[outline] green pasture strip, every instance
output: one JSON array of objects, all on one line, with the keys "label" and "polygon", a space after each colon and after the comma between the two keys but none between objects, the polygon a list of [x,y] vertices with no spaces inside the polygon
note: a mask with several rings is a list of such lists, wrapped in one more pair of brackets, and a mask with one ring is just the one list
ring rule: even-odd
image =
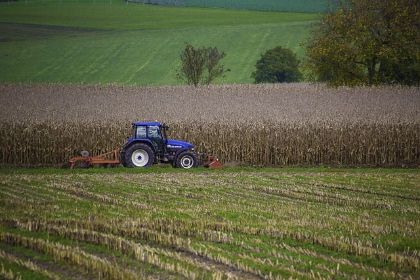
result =
[{"label": "green pasture strip", "polygon": [[6,6],[17,5],[17,4],[29,6],[36,4],[49,5],[53,4],[57,5],[70,4],[86,4],[96,6],[123,6],[149,4],[153,7],[159,6],[165,6],[182,8],[191,7],[197,7],[215,9],[246,10],[251,10],[277,12],[318,13],[322,13],[328,11],[336,5],[329,0],[319,0],[315,1],[311,0],[296,0],[292,1],[288,0],[130,0],[127,2],[123,0],[18,0],[16,1],[12,1],[0,2]]},{"label": "green pasture strip", "polygon": [[99,33],[98,29],[76,28],[74,27],[56,26],[33,24],[11,23],[0,23],[0,27],[1,33],[0,38],[0,42],[4,43],[9,42],[30,41],[45,40],[54,37],[72,37],[85,35],[89,34],[90,36],[94,32]]},{"label": "green pasture strip", "polygon": [[1,4],[0,15],[0,22],[7,23],[18,23],[44,25],[105,30],[127,30],[170,29],[208,27],[231,25],[252,25],[311,21],[320,19],[318,14],[302,13],[292,13],[245,11],[240,11],[220,9],[186,8],[165,7],[152,5],[132,4],[127,5],[119,2],[111,5],[95,4],[88,2],[63,2],[55,1],[51,2],[33,1],[26,3],[18,2],[9,5]]},{"label": "green pasture strip", "polygon": [[328,10],[331,4],[326,0],[320,0],[316,1],[310,0],[296,0],[292,1],[288,0],[183,0],[179,1],[165,0],[131,0],[129,1],[144,3],[152,3],[160,5],[164,5],[209,7],[220,7],[232,9],[244,9],[259,10],[280,11],[315,12],[324,12]]},{"label": "green pasture strip", "polygon": [[0,82],[20,82],[77,84],[81,83],[88,84],[109,83],[143,85],[180,84],[176,77],[177,70],[179,66],[179,55],[187,41],[196,46],[216,46],[227,54],[222,63],[231,71],[217,83],[249,83],[253,81],[251,75],[254,70],[256,62],[260,55],[268,49],[279,45],[290,48],[302,56],[303,52],[299,44],[307,37],[309,23],[303,22],[295,23],[254,25],[245,25],[210,27],[202,27],[179,29],[175,32],[168,30],[146,30],[119,32],[105,32],[101,31],[79,32],[75,36],[73,30],[62,32],[63,36],[56,36],[43,40],[23,40],[0,43],[0,52],[3,56],[0,62]]},{"label": "green pasture strip", "polygon": [[3,3],[0,10],[0,82],[18,83],[22,82],[41,83],[87,84],[110,83],[140,85],[173,85],[182,83],[176,79],[176,72],[179,67],[179,54],[187,42],[197,46],[216,46],[227,54],[222,64],[231,71],[217,83],[249,83],[253,81],[251,77],[257,60],[264,51],[279,45],[290,48],[302,58],[304,49],[300,45],[307,38],[310,26],[319,19],[319,15],[304,13],[283,13],[194,8],[179,8],[137,4],[128,5],[117,3],[111,5],[95,4],[88,2],[18,2],[8,5]]}]

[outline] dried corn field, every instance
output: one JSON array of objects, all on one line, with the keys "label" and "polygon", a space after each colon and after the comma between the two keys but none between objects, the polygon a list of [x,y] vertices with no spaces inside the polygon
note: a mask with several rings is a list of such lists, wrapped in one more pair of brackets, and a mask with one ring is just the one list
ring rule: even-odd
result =
[{"label": "dried corn field", "polygon": [[420,166],[420,92],[419,88],[387,87],[330,89],[321,85],[292,84],[288,85],[225,85],[196,88],[190,87],[160,87],[88,86],[38,85],[0,85],[0,148],[0,163],[4,165],[59,165],[82,149],[87,149],[95,154],[109,151],[121,145],[130,134],[130,122],[140,120],[157,120],[166,122],[171,126],[170,137],[188,140],[198,146],[199,150],[215,154],[226,163],[266,166],[300,165],[369,166]]},{"label": "dried corn field", "polygon": [[179,172],[173,169],[152,168],[148,170],[132,170],[121,172],[112,172],[103,169],[73,172],[65,170],[0,171],[0,276],[5,278],[42,279],[283,279],[418,279],[420,275],[420,184],[420,173],[415,170],[369,169],[365,170],[285,169],[251,169],[235,171],[218,171]]}]

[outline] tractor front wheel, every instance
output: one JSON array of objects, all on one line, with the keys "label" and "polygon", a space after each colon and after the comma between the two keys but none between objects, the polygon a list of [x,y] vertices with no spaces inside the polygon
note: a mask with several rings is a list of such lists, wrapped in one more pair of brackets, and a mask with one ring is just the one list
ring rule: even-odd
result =
[{"label": "tractor front wheel", "polygon": [[153,164],[155,160],[155,156],[153,151],[148,145],[140,143],[133,145],[126,149],[126,150],[123,157],[124,163],[123,165],[129,167],[147,167]]},{"label": "tractor front wheel", "polygon": [[196,157],[193,153],[187,151],[185,152],[180,153],[176,159],[175,165],[179,168],[189,169],[195,167],[197,167],[198,163]]}]

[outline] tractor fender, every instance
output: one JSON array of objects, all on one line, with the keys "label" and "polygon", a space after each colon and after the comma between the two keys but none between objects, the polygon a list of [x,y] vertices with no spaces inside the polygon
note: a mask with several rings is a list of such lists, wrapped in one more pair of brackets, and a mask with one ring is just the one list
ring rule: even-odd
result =
[{"label": "tractor fender", "polygon": [[121,154],[124,154],[127,148],[134,144],[140,143],[148,145],[152,150],[155,154],[156,151],[151,141],[147,139],[129,139],[123,146],[121,149]]}]

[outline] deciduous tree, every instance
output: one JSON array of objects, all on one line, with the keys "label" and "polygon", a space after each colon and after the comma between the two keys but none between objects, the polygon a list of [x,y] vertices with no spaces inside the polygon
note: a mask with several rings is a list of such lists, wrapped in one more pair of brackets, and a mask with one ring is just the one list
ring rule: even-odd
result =
[{"label": "deciduous tree", "polygon": [[307,46],[307,61],[306,66],[310,73],[319,81],[325,81],[332,85],[387,84],[397,84],[418,85],[420,74],[420,2],[416,0],[349,0],[340,2],[338,9],[324,16],[313,32]]},{"label": "deciduous tree", "polygon": [[194,48],[191,44],[187,44],[180,56],[181,62],[181,67],[177,74],[178,78],[186,82],[187,84],[197,86],[201,83],[207,85],[211,83],[216,79],[223,76],[225,72],[230,71],[229,69],[226,70],[220,62],[225,56],[224,51],[219,51],[217,47],[208,47]]}]

